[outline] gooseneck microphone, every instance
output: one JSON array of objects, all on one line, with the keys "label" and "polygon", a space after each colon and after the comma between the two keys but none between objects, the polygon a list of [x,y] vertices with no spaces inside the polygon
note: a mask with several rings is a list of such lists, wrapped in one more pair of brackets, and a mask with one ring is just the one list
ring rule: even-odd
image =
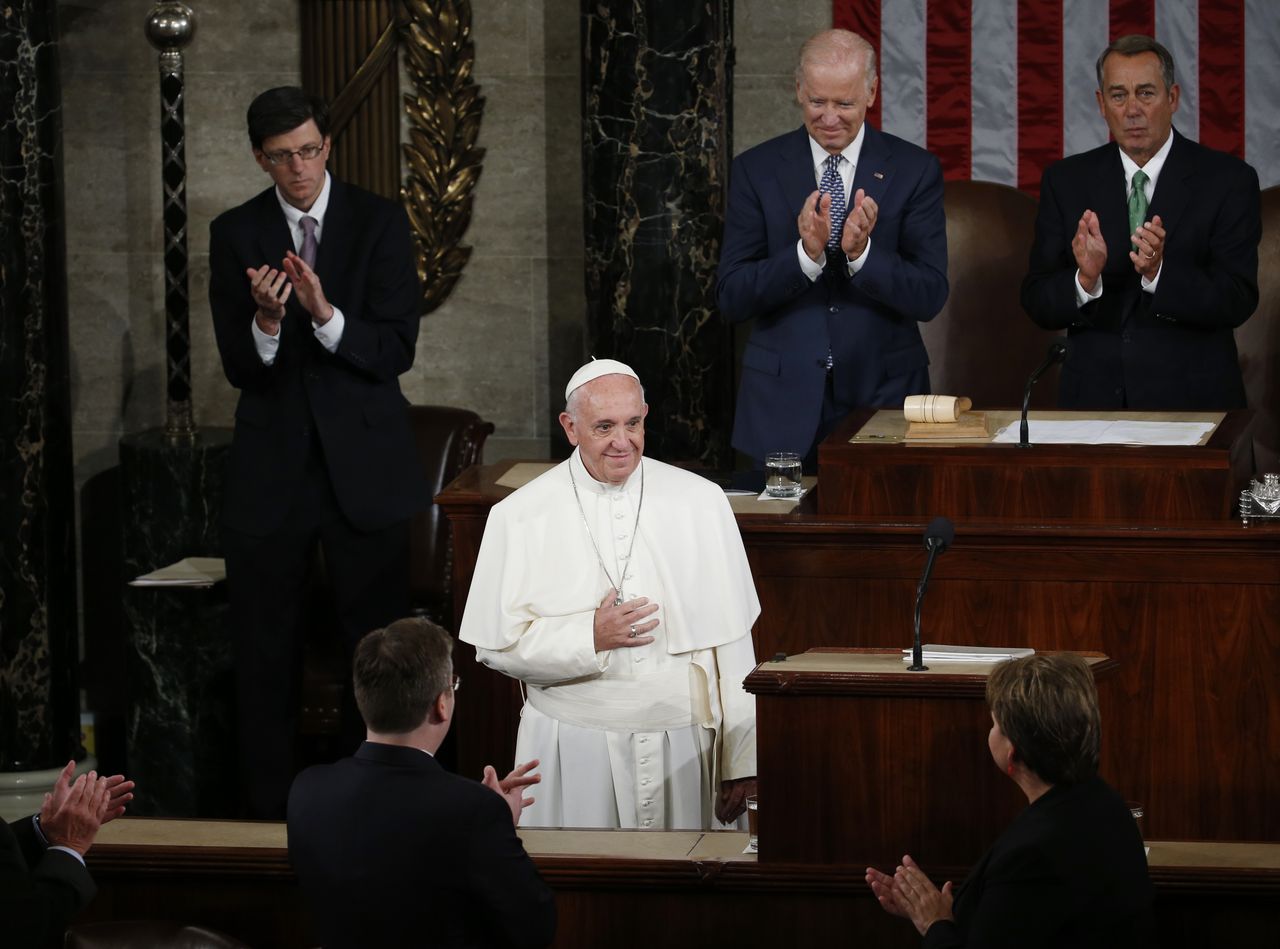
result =
[{"label": "gooseneck microphone", "polygon": [[1029,401],[1032,388],[1042,375],[1052,366],[1064,360],[1070,351],[1071,345],[1069,339],[1063,338],[1052,343],[1049,348],[1044,362],[1032,373],[1025,387],[1021,413],[1020,430],[1020,440],[1017,447],[1024,448],[1031,447],[1029,440],[1029,427],[1028,423]]},{"label": "gooseneck microphone", "polygon": [[921,620],[922,604],[936,556],[946,550],[954,540],[955,530],[953,523],[946,517],[940,516],[932,519],[924,533],[924,545],[928,553],[924,570],[917,589],[914,618],[914,640],[912,657],[913,661],[907,671],[925,671],[928,667],[922,664]]}]

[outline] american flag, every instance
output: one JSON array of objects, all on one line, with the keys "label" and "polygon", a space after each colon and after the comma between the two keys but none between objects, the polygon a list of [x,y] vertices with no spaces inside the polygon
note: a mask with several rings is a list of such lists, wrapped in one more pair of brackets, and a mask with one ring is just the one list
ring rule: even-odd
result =
[{"label": "american flag", "polygon": [[939,156],[947,179],[975,179],[1012,185],[1036,194],[1043,168],[1059,158],[1105,144],[1109,134],[1095,102],[1095,59],[1112,39],[1131,32],[1152,35],[1172,52],[1181,98],[1173,125],[1186,136],[1245,159],[1258,171],[1262,188],[1280,184],[1280,2],[1266,0],[833,0],[833,25],[859,33],[875,45],[880,61],[880,93],[867,118],[881,129],[921,145]]}]

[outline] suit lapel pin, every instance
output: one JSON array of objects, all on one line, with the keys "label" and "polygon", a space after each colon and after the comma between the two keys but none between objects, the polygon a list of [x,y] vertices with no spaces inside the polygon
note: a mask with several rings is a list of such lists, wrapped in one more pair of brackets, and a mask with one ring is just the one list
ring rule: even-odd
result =
[{"label": "suit lapel pin", "polygon": [[873,173],[873,177],[879,180],[883,180],[884,176],[884,173],[878,171]]}]

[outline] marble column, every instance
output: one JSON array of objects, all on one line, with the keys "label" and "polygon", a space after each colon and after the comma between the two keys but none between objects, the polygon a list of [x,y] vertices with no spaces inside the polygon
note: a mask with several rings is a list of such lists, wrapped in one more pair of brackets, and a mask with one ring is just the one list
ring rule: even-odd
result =
[{"label": "marble column", "polygon": [[72,533],[74,505],[70,428],[68,330],[61,169],[61,95],[56,42],[55,0],[11,0],[0,7],[0,350],[0,771],[34,770],[62,764],[79,748],[75,563]]},{"label": "marble column", "polygon": [[[159,0],[145,23],[147,38],[159,50],[168,381],[167,426],[125,436],[119,441],[123,558],[126,577],[132,578],[191,556],[221,556],[219,528],[224,476],[232,433],[222,428],[196,428],[191,397],[186,235],[185,90],[182,52],[196,31],[192,10],[177,0]],[[123,610],[128,639],[126,666],[128,689],[126,744],[129,773],[147,793],[138,795],[132,812],[142,815],[229,817],[232,795],[226,792],[234,773],[232,655],[224,584],[207,590],[124,588]]]},{"label": "marble column", "polygon": [[722,233],[728,161],[728,58],[732,17],[732,0],[628,0],[610,3],[583,0],[583,124],[587,355],[619,358],[632,364],[646,385],[649,406],[646,453],[667,461],[697,467],[731,467],[728,439],[732,417],[732,339],[715,306],[715,273]]},{"label": "marble column", "polygon": [[[131,810],[139,816],[232,817],[235,756],[233,653],[228,628],[228,604],[224,583],[209,589],[165,589],[125,587],[123,595],[128,644],[125,664],[128,689],[126,743],[129,774],[147,793],[139,794]],[[157,428],[120,439],[122,533],[125,576],[131,578],[190,556],[221,556],[219,524],[230,432],[224,429],[201,429],[188,440],[175,440]]]}]

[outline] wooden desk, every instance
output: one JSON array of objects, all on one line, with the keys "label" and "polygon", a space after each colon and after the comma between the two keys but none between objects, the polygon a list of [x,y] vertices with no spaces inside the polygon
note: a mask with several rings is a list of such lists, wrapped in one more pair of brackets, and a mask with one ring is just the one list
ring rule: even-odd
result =
[{"label": "wooden desk", "polygon": [[[1153,521],[1228,518],[1241,489],[1247,485],[1252,468],[1251,413],[1243,410],[1225,413],[1079,412],[1035,411],[1031,419],[1072,420],[1196,421],[1217,425],[1202,444],[1187,447],[1106,445],[1037,444],[1027,448],[985,440],[904,442],[906,426],[900,412],[861,410],[851,413],[819,447],[819,513],[873,517],[911,517],[925,511],[956,517],[989,517],[1022,520],[1052,518],[1098,521]],[[1020,418],[1018,411],[987,412],[991,434]]]},{"label": "wooden desk", "polygon": [[[916,948],[920,942],[912,926],[883,914],[864,883],[862,866],[766,865],[741,852],[747,839],[742,833],[529,831],[520,834],[548,884],[555,890],[560,923],[555,946],[561,949],[630,949],[657,945],[758,947],[815,944]],[[287,859],[284,825],[273,823],[122,819],[104,827],[87,861],[101,891],[81,919],[171,919],[208,925],[230,933],[259,949],[311,947],[305,908]],[[1280,845],[1152,841],[1149,860],[1157,894],[1158,945],[1172,949],[1271,944],[1280,928]],[[965,868],[926,867],[960,880]]]},{"label": "wooden desk", "polygon": [[[756,696],[759,779],[759,845],[761,862],[831,864],[896,865],[903,853],[928,854],[935,867],[962,867],[985,849],[1026,804],[1016,787],[991,764],[985,741],[991,723],[985,702],[986,679],[995,664],[934,663],[924,672],[908,673],[900,650],[860,649],[815,649],[784,660],[763,662],[746,678],[745,688]],[[1118,664],[1103,655],[1083,654],[1098,680],[1115,672]]]},{"label": "wooden desk", "polygon": [[[1103,720],[1102,775],[1127,797],[1147,805],[1147,833],[1165,839],[1280,840],[1280,707],[1271,681],[1280,662],[1280,526],[1243,526],[1233,519],[1109,519],[957,516],[955,543],[937,561],[923,615],[925,641],[1103,653],[1118,661],[1118,670],[1100,691]],[[826,484],[818,486],[792,512],[736,514],[763,610],[753,634],[758,660],[823,647],[900,647],[910,644],[915,587],[923,566],[922,529],[932,516],[949,511],[923,503],[899,517],[819,513]],[[457,723],[460,772],[477,777],[485,764],[511,762],[521,698],[516,683],[475,663],[471,649],[462,647],[455,658],[469,686],[460,693]],[[436,498],[455,527],[455,601],[461,616],[489,506],[512,490],[495,484],[512,462],[469,469]],[[1234,471],[1229,426],[1239,423],[1233,413],[1210,441],[1209,469],[1220,479]],[[925,459],[927,451],[913,447],[897,449]],[[980,750],[985,726],[971,739]]]}]

